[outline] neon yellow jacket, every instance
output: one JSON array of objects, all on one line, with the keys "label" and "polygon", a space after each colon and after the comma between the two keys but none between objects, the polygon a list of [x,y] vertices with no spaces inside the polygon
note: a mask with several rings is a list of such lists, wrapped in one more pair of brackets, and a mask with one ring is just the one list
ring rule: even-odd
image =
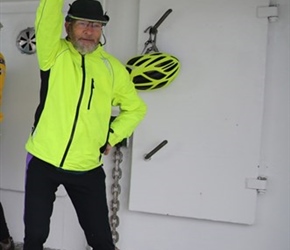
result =
[{"label": "neon yellow jacket", "polygon": [[[64,0],[41,0],[37,12],[35,25],[37,53],[41,74],[40,102],[35,114],[34,126],[26,144],[26,150],[33,155],[55,166],[66,170],[79,171],[87,171],[102,165],[102,154],[108,142],[113,146],[125,138],[130,136],[135,128],[144,117],[146,112],[146,106],[137,94],[133,84],[126,69],[116,58],[104,51],[101,45],[93,52],[84,56],[78,53],[70,42],[65,39],[61,39],[63,20],[62,8]],[[120,106],[120,112],[116,119],[110,124],[112,106]]]}]

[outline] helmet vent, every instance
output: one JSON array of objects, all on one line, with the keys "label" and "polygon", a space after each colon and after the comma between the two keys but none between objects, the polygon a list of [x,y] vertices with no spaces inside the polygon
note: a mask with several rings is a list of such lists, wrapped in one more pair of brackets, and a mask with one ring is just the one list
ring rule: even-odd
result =
[{"label": "helmet vent", "polygon": [[159,80],[165,77],[166,75],[160,72],[156,71],[147,71],[149,72],[144,72],[144,74],[150,78],[152,78],[156,80]]},{"label": "helmet vent", "polygon": [[[150,64],[147,65],[150,65],[154,64],[164,59],[166,57],[163,56],[161,56],[157,58],[156,59],[151,61]],[[155,66],[160,67],[162,66],[162,64],[158,64]],[[165,63],[164,61],[163,63]]]},{"label": "helmet vent", "polygon": [[137,75],[139,76],[134,77],[133,82],[136,83],[149,83],[152,81],[146,78],[141,75]]},{"label": "helmet vent", "polygon": [[136,63],[135,62],[139,60],[141,57],[142,59],[142,56],[139,56],[135,57],[131,59],[127,62],[128,65],[132,65]]},{"label": "helmet vent", "polygon": [[136,66],[139,66],[143,64],[149,60],[150,59],[144,59],[142,60],[137,63],[136,62]]},{"label": "helmet vent", "polygon": [[158,85],[153,88],[154,89],[161,88],[167,84],[168,82],[169,81],[165,81],[158,84]]},{"label": "helmet vent", "polygon": [[177,64],[176,63],[171,66],[169,65],[171,67],[167,67],[166,69],[163,70],[166,72],[170,72],[176,68]]}]

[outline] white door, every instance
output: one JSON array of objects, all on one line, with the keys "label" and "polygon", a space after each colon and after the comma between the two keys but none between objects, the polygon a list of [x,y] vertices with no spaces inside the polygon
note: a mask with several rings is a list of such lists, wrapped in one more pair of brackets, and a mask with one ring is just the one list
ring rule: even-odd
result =
[{"label": "white door", "polygon": [[[142,33],[147,27],[155,24],[165,11],[170,8],[174,11],[168,16],[158,29],[157,46],[159,50],[176,56],[181,61],[181,72],[173,83],[163,89],[139,93],[148,105],[148,115],[135,132],[133,138],[133,146],[129,209],[135,211],[246,224],[254,224],[257,192],[247,186],[247,180],[258,176],[260,149],[261,126],[263,113],[263,101],[268,19],[257,17],[257,7],[269,5],[267,0],[166,0],[140,0],[139,41],[138,45],[140,54],[149,33]],[[165,139],[169,142],[148,160],[144,161],[144,156]]]}]

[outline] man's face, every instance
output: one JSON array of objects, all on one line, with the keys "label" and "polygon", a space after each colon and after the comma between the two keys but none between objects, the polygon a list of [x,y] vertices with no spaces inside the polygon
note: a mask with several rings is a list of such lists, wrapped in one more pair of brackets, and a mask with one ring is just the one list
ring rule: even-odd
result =
[{"label": "man's face", "polygon": [[76,50],[77,50],[82,54],[87,54],[93,52],[97,47],[102,34],[102,24],[98,22],[92,22],[81,20],[73,20],[75,21],[65,23],[66,30],[69,38]]}]

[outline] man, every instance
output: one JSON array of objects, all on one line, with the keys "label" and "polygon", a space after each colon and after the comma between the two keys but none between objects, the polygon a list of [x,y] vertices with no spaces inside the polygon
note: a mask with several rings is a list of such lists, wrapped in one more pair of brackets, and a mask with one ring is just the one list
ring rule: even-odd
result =
[{"label": "man", "polygon": [[[41,75],[40,102],[36,110],[34,125],[26,146],[28,153],[25,192],[25,206],[24,221],[25,225],[24,250],[42,250],[49,233],[49,224],[55,198],[55,193],[59,185],[63,185],[74,206],[81,226],[84,231],[88,244],[95,250],[111,250],[115,249],[108,220],[108,211],[105,188],[105,175],[102,165],[102,154],[108,154],[112,146],[129,136],[143,118],[146,112],[146,107],[143,101],[139,98],[126,70],[118,60],[104,50],[100,42],[103,26],[109,21],[109,17],[103,13],[102,5],[97,1],[91,0],[77,0],[70,5],[65,24],[67,35],[66,39],[61,39],[63,18],[62,14],[63,0],[40,0],[35,23],[37,52]],[[120,112],[116,119],[110,123],[112,106],[119,106]]]}]

